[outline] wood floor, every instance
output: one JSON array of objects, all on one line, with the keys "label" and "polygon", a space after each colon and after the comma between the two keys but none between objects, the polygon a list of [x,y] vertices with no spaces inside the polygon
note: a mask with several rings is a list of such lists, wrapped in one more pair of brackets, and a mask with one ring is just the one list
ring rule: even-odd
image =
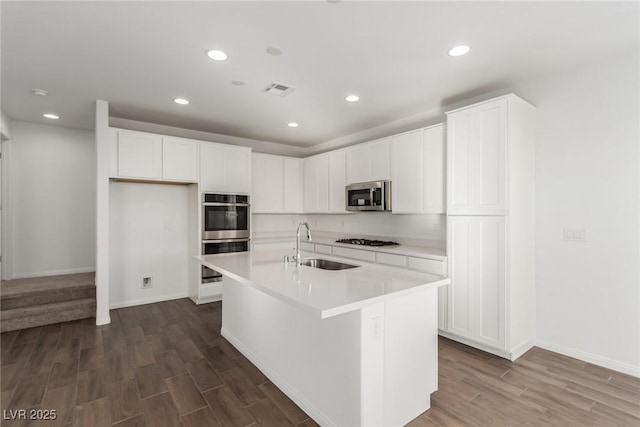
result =
[{"label": "wood floor", "polygon": [[[185,299],[111,311],[112,324],[96,328],[92,318],[1,334],[2,426],[38,425],[43,426],[195,427],[216,426],[312,426],[316,424],[220,335],[221,303],[197,306]],[[413,421],[409,426],[640,426],[640,380],[550,352],[535,348],[513,363],[445,339],[440,339],[439,360],[439,390],[432,395],[432,408]],[[56,411],[56,419],[40,422],[12,419],[18,409],[39,409]]]}]

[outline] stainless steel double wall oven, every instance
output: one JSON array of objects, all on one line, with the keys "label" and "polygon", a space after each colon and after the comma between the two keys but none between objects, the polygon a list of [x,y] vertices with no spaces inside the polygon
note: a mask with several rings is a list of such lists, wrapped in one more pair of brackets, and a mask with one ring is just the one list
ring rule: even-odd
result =
[{"label": "stainless steel double wall oven", "polygon": [[[202,237],[202,255],[248,251],[250,239],[250,204],[248,195],[202,193],[202,222],[203,226]],[[221,274],[213,270],[203,266],[202,271],[202,283],[212,282],[221,280]]]}]

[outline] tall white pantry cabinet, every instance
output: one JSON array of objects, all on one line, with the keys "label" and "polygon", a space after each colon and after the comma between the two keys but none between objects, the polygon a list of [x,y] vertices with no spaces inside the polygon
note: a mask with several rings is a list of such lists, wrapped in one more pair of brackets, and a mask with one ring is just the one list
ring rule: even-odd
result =
[{"label": "tall white pantry cabinet", "polygon": [[535,138],[535,108],[515,95],[511,94],[447,112],[447,248],[449,275],[452,281],[447,294],[447,324],[440,334],[475,347],[514,360],[533,346],[535,338]]}]

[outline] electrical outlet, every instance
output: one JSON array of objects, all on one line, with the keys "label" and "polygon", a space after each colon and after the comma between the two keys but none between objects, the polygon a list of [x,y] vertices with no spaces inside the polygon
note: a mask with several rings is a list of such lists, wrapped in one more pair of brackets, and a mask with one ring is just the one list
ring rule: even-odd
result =
[{"label": "electrical outlet", "polygon": [[142,288],[144,289],[151,288],[152,286],[152,277],[150,276],[148,277],[143,277],[142,280]]}]

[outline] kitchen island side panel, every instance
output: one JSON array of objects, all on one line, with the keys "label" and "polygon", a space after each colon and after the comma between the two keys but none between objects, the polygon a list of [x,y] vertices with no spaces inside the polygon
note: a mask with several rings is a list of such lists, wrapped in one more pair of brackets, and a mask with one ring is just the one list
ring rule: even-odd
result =
[{"label": "kitchen island side panel", "polygon": [[308,414],[322,425],[355,426],[360,425],[361,389],[360,312],[355,311],[323,320],[240,282],[224,276],[224,296],[222,320],[222,334],[275,384]]}]

